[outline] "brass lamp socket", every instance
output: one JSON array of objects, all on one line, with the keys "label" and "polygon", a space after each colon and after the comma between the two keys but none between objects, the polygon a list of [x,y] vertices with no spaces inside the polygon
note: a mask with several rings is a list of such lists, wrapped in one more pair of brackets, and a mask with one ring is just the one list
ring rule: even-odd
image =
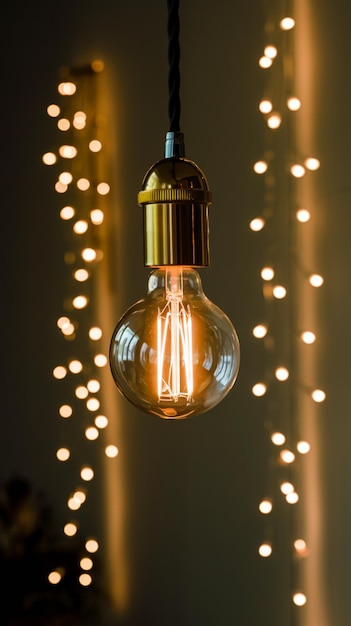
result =
[{"label": "brass lamp socket", "polygon": [[[142,185],[142,189],[138,195],[138,204],[143,207],[144,241],[144,264],[148,267],[173,266],[204,267],[209,265],[209,213],[208,208],[212,201],[212,194],[209,188],[205,175],[195,163],[182,156],[166,156],[152,166],[145,175]],[[182,154],[182,143],[176,141],[170,150]],[[167,155],[167,138],[166,140],[166,155]],[[167,133],[169,151],[169,137]]]}]

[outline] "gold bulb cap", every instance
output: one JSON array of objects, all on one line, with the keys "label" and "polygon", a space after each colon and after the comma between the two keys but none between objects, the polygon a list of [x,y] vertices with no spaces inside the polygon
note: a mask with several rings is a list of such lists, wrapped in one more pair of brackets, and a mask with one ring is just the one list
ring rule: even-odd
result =
[{"label": "gold bulb cap", "polygon": [[180,156],[172,156],[161,160],[154,164],[145,175],[142,185],[142,189],[138,195],[138,204],[143,207],[144,239],[144,266],[153,267],[179,265],[193,267],[204,267],[209,265],[209,214],[208,207],[212,200],[212,194],[209,188],[205,175],[194,162]]}]

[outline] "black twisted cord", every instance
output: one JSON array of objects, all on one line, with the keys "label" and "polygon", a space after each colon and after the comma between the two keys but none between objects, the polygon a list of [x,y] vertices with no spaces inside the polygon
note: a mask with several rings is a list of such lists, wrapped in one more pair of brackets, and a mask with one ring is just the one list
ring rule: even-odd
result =
[{"label": "black twisted cord", "polygon": [[179,65],[180,57],[179,34],[179,0],[167,0],[168,8],[168,60],[169,64],[168,85],[168,93],[169,97],[168,104],[168,113],[170,126],[169,130],[173,132],[180,132],[180,113],[181,109],[180,98],[180,76]]}]

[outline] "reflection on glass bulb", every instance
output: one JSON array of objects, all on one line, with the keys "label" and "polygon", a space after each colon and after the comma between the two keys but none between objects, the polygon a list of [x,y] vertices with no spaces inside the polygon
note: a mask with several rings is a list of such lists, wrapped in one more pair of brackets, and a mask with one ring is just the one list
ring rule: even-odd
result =
[{"label": "reflection on glass bulb", "polygon": [[225,397],[234,384],[239,368],[240,349],[236,332],[227,316],[204,295],[199,274],[193,269],[175,266],[151,271],[148,281],[148,291],[146,297],[129,308],[117,325],[112,337],[110,349],[110,366],[116,385],[125,397],[143,411],[165,418],[179,419],[205,412],[212,408]]}]

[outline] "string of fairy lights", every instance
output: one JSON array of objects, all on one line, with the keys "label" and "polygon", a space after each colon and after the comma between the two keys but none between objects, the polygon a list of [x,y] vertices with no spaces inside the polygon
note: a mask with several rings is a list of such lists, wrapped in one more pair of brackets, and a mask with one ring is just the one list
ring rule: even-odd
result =
[{"label": "string of fairy lights", "polygon": [[304,468],[304,457],[310,453],[312,444],[301,431],[301,422],[298,418],[299,407],[296,399],[301,390],[317,405],[325,400],[326,394],[323,389],[307,385],[301,380],[298,355],[303,350],[312,350],[318,339],[314,327],[299,328],[299,290],[302,281],[309,292],[308,298],[313,299],[313,290],[321,287],[325,279],[312,268],[308,268],[300,253],[298,242],[298,231],[313,220],[313,207],[299,205],[297,191],[299,180],[316,172],[320,166],[319,160],[313,156],[301,157],[303,146],[297,145],[296,117],[303,114],[303,103],[295,89],[295,30],[298,26],[290,13],[277,20],[277,11],[273,8],[267,19],[265,32],[266,44],[258,63],[263,73],[264,92],[258,104],[258,113],[262,119],[264,154],[253,165],[254,175],[260,177],[257,184],[262,184],[263,196],[263,210],[251,219],[249,227],[256,236],[260,236],[265,257],[263,266],[259,269],[264,303],[264,319],[258,320],[252,331],[253,337],[264,344],[264,376],[252,385],[252,394],[258,398],[265,398],[265,427],[269,442],[270,456],[267,472],[267,491],[258,504],[258,511],[263,521],[262,532],[263,538],[258,548],[258,555],[265,560],[275,554],[275,538],[278,521],[273,517],[276,510],[286,517],[290,543],[287,553],[290,565],[291,607],[303,607],[308,600],[302,573],[302,563],[311,553],[304,534],[303,516],[299,510],[304,504],[301,500],[300,483]]},{"label": "string of fairy lights", "polygon": [[[59,394],[62,399],[58,407],[58,414],[61,424],[62,439],[65,443],[56,450],[56,458],[61,463],[72,463],[72,490],[67,495],[67,519],[62,532],[68,539],[79,535],[79,510],[89,502],[89,486],[94,479],[96,471],[92,462],[80,462],[86,456],[89,460],[89,442],[102,443],[103,454],[112,459],[117,457],[118,449],[114,442],[108,441],[109,416],[104,414],[102,400],[102,371],[108,364],[103,328],[96,308],[97,292],[97,283],[104,269],[104,239],[102,235],[110,186],[106,181],[100,178],[104,173],[104,142],[105,122],[98,110],[98,78],[103,69],[102,61],[95,61],[87,67],[64,69],[64,78],[59,82],[57,90],[57,101],[47,106],[47,114],[58,133],[57,146],[44,154],[41,161],[55,170],[57,177],[54,187],[59,201],[59,221],[63,225],[65,245],[63,259],[65,280],[62,289],[62,310],[58,312],[56,329],[62,340],[60,353],[65,354],[65,360],[53,365],[52,376],[61,385]],[[80,555],[78,583],[83,586],[89,586],[93,582],[94,556],[99,550],[99,542],[95,536],[85,538],[84,553]],[[65,425],[71,420],[75,421],[79,439],[78,450],[67,444],[70,432]],[[65,574],[64,568],[58,564],[48,575],[48,581],[54,585],[60,583]]]}]

